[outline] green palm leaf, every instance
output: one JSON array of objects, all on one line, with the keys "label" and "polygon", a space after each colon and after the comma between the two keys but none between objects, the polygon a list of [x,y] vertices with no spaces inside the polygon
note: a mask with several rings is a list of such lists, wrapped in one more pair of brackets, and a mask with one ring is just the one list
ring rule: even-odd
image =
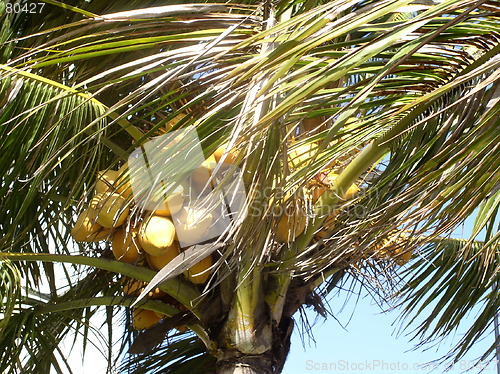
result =
[{"label": "green palm leaf", "polygon": [[[483,243],[479,242],[472,244],[466,240],[448,239],[437,241],[422,248],[419,253],[422,257],[413,264],[409,271],[412,275],[410,281],[403,287],[401,295],[404,299],[405,311],[402,321],[409,326],[418,317],[426,316],[413,332],[415,338],[420,340],[421,344],[427,344],[438,340],[454,331],[459,327],[464,316],[476,313],[475,322],[443,360],[453,358],[456,362],[470,349],[475,342],[491,333],[491,327],[500,307],[498,299],[498,269],[489,267],[485,269],[484,262],[486,256]],[[482,359],[487,359],[500,343],[497,338],[483,355]],[[488,258],[488,263],[498,262],[498,243],[492,259]]]}]

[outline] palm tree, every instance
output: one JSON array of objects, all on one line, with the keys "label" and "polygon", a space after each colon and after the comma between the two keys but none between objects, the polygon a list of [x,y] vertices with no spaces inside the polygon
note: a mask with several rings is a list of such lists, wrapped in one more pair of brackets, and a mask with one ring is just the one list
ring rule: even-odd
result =
[{"label": "palm tree", "polygon": [[[481,315],[449,356],[458,359],[489,330],[500,307],[498,231],[494,227],[500,201],[499,48],[499,5],[494,1],[420,1],[396,0],[227,2],[223,4],[142,1],[139,9],[134,1],[42,1],[38,3],[0,1],[0,156],[1,278],[0,371],[8,373],[70,372],[70,367],[59,346],[66,337],[81,335],[86,345],[92,331],[108,331],[102,337],[108,349],[109,366],[132,372],[280,373],[289,351],[295,313],[307,304],[325,315],[324,300],[335,287],[349,277],[400,298],[407,317],[426,316],[415,335],[424,343],[451,334],[468,311],[481,302]],[[205,157],[226,143],[222,161],[234,158],[228,167],[244,176],[246,217],[230,222],[221,236],[190,248],[157,272],[146,265],[143,257],[131,264],[114,259],[109,241],[76,243],[70,235],[77,216],[92,198],[98,170],[119,169],[132,153],[155,136],[195,126]],[[137,332],[131,327],[131,305],[164,315],[155,327]],[[132,280],[144,281],[168,294],[161,299],[123,295],[123,284]],[[205,284],[192,284],[181,274],[209,255],[215,261]],[[475,231],[470,241],[451,240],[446,236],[478,208]],[[124,228],[148,219],[134,208]],[[100,309],[106,313],[103,327],[93,324]],[[487,233],[483,243],[473,240],[483,228]],[[118,353],[112,354],[115,335],[120,334]],[[496,340],[484,357],[495,350]],[[221,188],[231,181],[221,179]]]}]

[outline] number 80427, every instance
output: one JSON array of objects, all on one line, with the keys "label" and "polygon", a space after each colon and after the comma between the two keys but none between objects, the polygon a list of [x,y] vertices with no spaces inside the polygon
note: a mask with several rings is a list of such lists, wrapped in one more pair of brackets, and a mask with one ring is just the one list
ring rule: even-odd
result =
[{"label": "number 80427", "polygon": [[45,5],[45,3],[37,3],[33,2],[35,3],[27,3],[23,4],[15,3],[7,3],[5,9],[7,13],[41,13]]}]

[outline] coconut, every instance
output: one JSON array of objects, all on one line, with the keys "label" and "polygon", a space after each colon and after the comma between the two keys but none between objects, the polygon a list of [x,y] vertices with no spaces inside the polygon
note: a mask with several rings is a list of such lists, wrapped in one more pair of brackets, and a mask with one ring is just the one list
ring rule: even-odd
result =
[{"label": "coconut", "polygon": [[116,172],[117,174],[115,185],[116,190],[115,192],[119,194],[126,199],[132,194],[132,188],[130,182],[130,178],[128,166],[128,161]]},{"label": "coconut", "polygon": [[208,209],[202,208],[198,209],[194,207],[184,207],[174,216],[174,220],[176,227],[178,236],[180,241],[192,243],[198,243],[208,239],[208,235],[213,221],[213,215]]},{"label": "coconut", "polygon": [[118,227],[124,223],[129,213],[129,209],[124,198],[120,195],[108,192],[104,192],[95,195],[93,199],[91,200],[89,209],[90,211],[90,215],[96,217],[96,222],[106,228]]},{"label": "coconut", "polygon": [[146,284],[145,282],[135,279],[128,278],[124,278],[122,281],[124,294],[128,296],[137,296],[141,293],[144,288]]},{"label": "coconut", "polygon": [[279,242],[286,243],[294,240],[296,236],[303,232],[307,221],[306,217],[306,213],[304,209],[304,196],[306,193],[305,189],[301,189],[297,190],[295,186],[294,188],[283,193],[278,190],[275,195],[272,195],[269,199],[269,204],[271,205],[275,204],[275,199],[282,201],[281,206],[278,207],[284,207],[284,212],[279,219],[275,239]]},{"label": "coconut", "polygon": [[174,225],[169,218],[158,216],[150,216],[142,226],[139,232],[139,242],[144,251],[153,256],[159,256],[165,254],[173,244],[176,232]]},{"label": "coconut", "polygon": [[391,240],[395,243],[396,247],[390,255],[395,261],[397,265],[401,266],[409,262],[413,255],[413,250],[407,250],[404,244],[404,237],[396,233],[392,234]]},{"label": "coconut", "polygon": [[88,210],[84,210],[84,211],[80,213],[74,226],[71,231],[71,235],[75,240],[80,242],[89,241],[88,239],[96,235],[96,233],[103,227],[94,221],[95,220]]},{"label": "coconut", "polygon": [[181,209],[184,202],[184,188],[182,184],[177,185],[173,190],[166,195],[167,191],[171,190],[171,187],[167,187],[162,184],[158,190],[154,192],[152,198],[149,202],[148,207],[154,208],[154,214],[161,216],[170,216],[176,213]]},{"label": "coconut", "polygon": [[313,204],[315,204],[317,201],[323,194],[327,189],[327,187],[322,185],[316,185],[312,186],[310,191],[311,193],[311,199]]},{"label": "coconut", "polygon": [[[125,295],[130,296],[138,296],[143,291],[147,284],[147,283],[139,280],[133,279],[125,279],[122,281],[123,287],[123,291]],[[157,287],[148,293],[148,297],[154,299],[163,298],[168,295]]]},{"label": "coconut", "polygon": [[352,184],[345,193],[344,192],[343,198],[348,200],[354,197],[358,194],[360,190],[358,186],[356,184]]},{"label": "coconut", "polygon": [[[227,149],[227,144],[223,144],[216,149],[213,154],[214,158],[215,158],[216,162],[219,162],[226,151]],[[224,163],[232,164],[236,162],[237,156],[236,152],[232,149],[226,154],[224,161]]]},{"label": "coconut", "polygon": [[180,326],[176,326],[175,329],[179,331],[181,333],[187,332],[190,329],[185,325],[178,325]]},{"label": "coconut", "polygon": [[[177,330],[181,333],[183,333],[189,330],[189,328],[185,325],[179,325],[181,326],[176,326],[175,329]],[[160,312],[154,312],[157,317],[161,319],[169,318],[167,317],[169,316],[165,314]]]},{"label": "coconut", "polygon": [[395,230],[386,237],[382,239],[372,248],[372,252],[375,258],[385,260],[393,260],[400,266],[405,264],[412,258],[413,252],[406,250],[403,241],[404,237]]},{"label": "coconut", "polygon": [[133,328],[137,330],[142,330],[150,328],[157,324],[161,319],[161,318],[156,315],[153,311],[140,308],[133,309],[132,322]]},{"label": "coconut", "polygon": [[303,232],[306,226],[307,220],[306,215],[301,203],[299,201],[295,201],[290,205],[286,208],[285,212],[279,220],[276,232],[275,239],[279,242],[284,243],[288,243],[293,241],[299,235]]},{"label": "coconut", "polygon": [[71,231],[71,235],[76,241],[83,242],[95,242],[103,240],[109,235],[109,230],[104,228],[99,224],[95,220],[95,216],[88,210],[84,210],[78,217],[74,227],[73,227]]},{"label": "coconut", "polygon": [[170,262],[179,254],[180,250],[179,243],[175,240],[170,247],[166,249],[164,253],[158,256],[154,256],[149,254],[146,254],[147,261],[151,268],[156,270],[160,270],[166,265]]},{"label": "coconut", "polygon": [[[299,146],[295,146],[292,144],[291,151],[289,152],[288,159],[289,166],[293,169],[302,167],[308,164],[313,156],[315,156],[318,150],[318,144],[314,143],[304,144]],[[332,160],[324,167],[328,168],[332,168],[339,164],[338,160]],[[320,158],[320,155],[317,155],[316,158]]]},{"label": "coconut", "polygon": [[193,170],[191,176],[191,180],[193,184],[199,191],[204,189],[206,185],[209,180],[213,170],[217,162],[214,156],[215,155],[211,155],[203,162],[201,166]]},{"label": "coconut", "polygon": [[166,314],[159,312],[154,311],[155,314],[158,318],[163,319],[169,317]]},{"label": "coconut", "polygon": [[118,175],[118,171],[110,170],[106,170],[108,171],[99,171],[97,174],[98,178],[95,187],[96,193],[101,193],[109,191],[113,189],[113,185],[117,179],[119,174]]},{"label": "coconut", "polygon": [[110,228],[106,228],[102,227],[94,236],[90,238],[93,242],[97,242],[106,240],[110,240],[111,235],[110,235],[112,230]]},{"label": "coconut", "polygon": [[394,257],[396,262],[400,267],[408,262],[409,262],[412,257],[413,254],[412,251],[409,251],[401,252],[401,250],[396,250],[396,256]]},{"label": "coconut", "polygon": [[159,287],[157,287],[148,293],[148,297],[154,299],[161,299],[163,298],[168,294],[166,293],[158,288]]},{"label": "coconut", "polygon": [[135,263],[140,257],[141,253],[141,249],[139,245],[139,241],[137,237],[137,230],[128,230],[124,228],[120,228],[114,232],[112,243],[112,250],[114,255],[117,260],[124,262],[131,263]]},{"label": "coconut", "polygon": [[320,231],[318,231],[315,237],[317,239],[326,238],[330,235],[331,231],[335,225],[336,223],[337,217],[340,213],[340,209],[335,209],[326,218]]},{"label": "coconut", "polygon": [[[343,194],[342,198],[348,200],[352,198],[357,195],[360,190],[359,188],[356,184],[352,184]],[[334,172],[330,172],[328,175],[328,182],[331,186],[334,182],[336,178],[340,175]]]},{"label": "coconut", "polygon": [[195,284],[200,284],[205,283],[208,279],[210,275],[210,270],[209,270],[213,263],[213,258],[211,254],[197,263],[192,266],[186,271],[184,273],[185,277],[190,281]]},{"label": "coconut", "polygon": [[311,158],[315,153],[318,145],[314,144],[305,144],[297,147],[293,147],[293,150],[289,154],[288,161],[291,168],[297,168],[303,166],[308,163]]}]

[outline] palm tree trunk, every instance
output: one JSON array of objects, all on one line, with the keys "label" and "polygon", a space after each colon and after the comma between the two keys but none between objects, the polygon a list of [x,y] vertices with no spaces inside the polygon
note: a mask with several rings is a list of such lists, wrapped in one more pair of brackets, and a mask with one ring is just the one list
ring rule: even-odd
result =
[{"label": "palm tree trunk", "polygon": [[[249,350],[249,340],[244,344],[236,345],[234,340],[226,340],[229,337],[227,328],[224,332],[222,340],[224,348],[219,349],[217,353],[217,374],[280,374],[282,370],[290,349],[290,342],[294,324],[292,317],[286,316],[278,325],[272,328],[268,325],[258,323],[258,328],[254,331],[253,340],[253,349]],[[261,348],[266,346],[265,350]]]},{"label": "palm tree trunk", "polygon": [[[275,373],[273,369],[273,360],[268,356],[270,355],[262,354],[261,355],[237,357],[227,360],[218,362],[217,374],[271,374]],[[227,352],[230,354],[236,352],[235,351],[231,352]]]},{"label": "palm tree trunk", "polygon": [[230,367],[226,367],[216,372],[219,374],[255,374],[264,373],[255,368],[246,366],[242,366],[238,364],[234,365],[236,366]]}]

